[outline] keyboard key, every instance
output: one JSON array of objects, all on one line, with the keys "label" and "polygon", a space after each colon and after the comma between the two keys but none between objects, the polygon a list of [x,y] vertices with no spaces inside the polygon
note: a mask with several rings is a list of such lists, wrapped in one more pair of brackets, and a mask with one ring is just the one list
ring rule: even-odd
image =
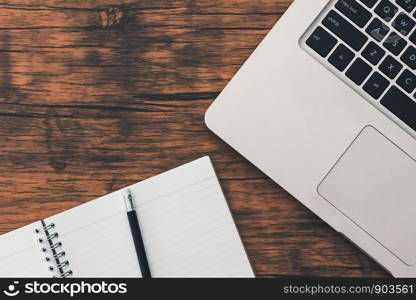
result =
[{"label": "keyboard key", "polygon": [[366,31],[369,34],[376,40],[380,42],[384,39],[389,32],[390,30],[390,28],[379,20],[380,19],[373,19],[373,20],[367,28]]},{"label": "keyboard key", "polygon": [[372,13],[371,13],[365,8],[357,2],[354,0],[339,0],[336,5],[335,7],[348,18],[352,21],[357,25],[362,28],[368,23],[372,16]]},{"label": "keyboard key", "polygon": [[398,85],[403,88],[403,89],[409,93],[411,93],[415,90],[416,86],[416,75],[406,69],[403,72],[399,77],[397,81]]},{"label": "keyboard key", "polygon": [[337,42],[336,38],[334,37],[321,27],[318,27],[307,40],[306,43],[309,46],[314,50],[320,55],[325,58],[335,46]]},{"label": "keyboard key", "polygon": [[379,99],[381,95],[382,95],[389,85],[389,81],[385,78],[379,73],[378,72],[374,72],[373,74],[363,87],[365,91],[375,99]]},{"label": "keyboard key", "polygon": [[399,73],[403,67],[404,66],[391,56],[390,55],[386,57],[386,58],[381,64],[379,67],[380,70],[387,76],[392,79],[394,79]]},{"label": "keyboard key", "polygon": [[398,87],[392,86],[386,94],[381,100],[381,104],[385,107],[405,123],[414,130],[416,130],[416,102],[409,97],[404,93],[397,88]]},{"label": "keyboard key", "polygon": [[371,8],[375,5],[378,0],[359,0],[367,6],[367,7]]},{"label": "keyboard key", "polygon": [[381,48],[375,43],[371,41],[365,48],[362,53],[363,57],[367,59],[368,61],[374,65],[377,65],[385,55],[386,51]]},{"label": "keyboard key", "polygon": [[336,12],[332,10],[324,19],[323,22],[324,26],[328,28],[332,32],[340,38],[347,44],[353,48],[354,50],[359,51],[364,45],[367,42],[368,38],[355,27],[340,15]]},{"label": "keyboard key", "polygon": [[357,58],[351,66],[346,73],[346,76],[358,85],[361,85],[368,76],[371,73],[372,69],[369,65],[360,58]]},{"label": "keyboard key", "polygon": [[416,46],[416,31],[414,31],[412,35],[410,37],[411,42],[413,42]]},{"label": "keyboard key", "polygon": [[416,69],[416,48],[412,46],[409,46],[402,56],[401,59],[401,60],[411,68],[414,70]]},{"label": "keyboard key", "polygon": [[381,18],[387,22],[391,21],[398,11],[398,7],[396,6],[388,0],[382,0],[378,6],[376,7],[375,11]]},{"label": "keyboard key", "polygon": [[406,36],[412,31],[416,24],[416,22],[409,17],[403,13],[400,13],[396,19],[394,20],[392,24],[394,28],[398,30],[399,32],[405,36]]},{"label": "keyboard key", "polygon": [[413,10],[416,6],[416,0],[396,0],[396,3],[408,12],[412,12]]},{"label": "keyboard key", "polygon": [[345,69],[353,59],[355,55],[352,51],[351,51],[345,46],[341,44],[340,44],[331,55],[329,59],[329,62],[339,70],[344,71]]},{"label": "keyboard key", "polygon": [[407,42],[397,34],[393,32],[389,36],[384,42],[383,44],[385,48],[386,48],[390,51],[396,56],[400,54],[406,46],[407,44]]}]

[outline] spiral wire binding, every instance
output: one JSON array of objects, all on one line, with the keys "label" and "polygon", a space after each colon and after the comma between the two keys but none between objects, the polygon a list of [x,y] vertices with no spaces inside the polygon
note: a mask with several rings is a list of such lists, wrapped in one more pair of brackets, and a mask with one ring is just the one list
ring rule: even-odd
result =
[{"label": "spiral wire binding", "polygon": [[[55,230],[55,225],[56,224],[52,223],[39,229],[35,229],[35,233],[39,235],[44,233],[44,236],[38,238],[38,242],[42,245],[42,250],[45,254],[49,252],[50,255],[45,257],[45,261],[49,263],[49,269],[51,272],[58,271],[60,275],[59,277],[64,278],[70,277],[73,273],[73,271],[69,269],[69,261],[65,259],[66,254],[65,251],[61,251],[62,247],[62,242],[58,241],[59,234],[56,232],[50,232]],[[58,276],[54,276],[55,278]]]}]

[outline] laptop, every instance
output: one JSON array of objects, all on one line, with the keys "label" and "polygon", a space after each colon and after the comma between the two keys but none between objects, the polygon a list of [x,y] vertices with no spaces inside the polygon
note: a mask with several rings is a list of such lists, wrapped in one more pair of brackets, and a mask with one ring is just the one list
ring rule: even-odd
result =
[{"label": "laptop", "polygon": [[372,257],[395,277],[416,277],[416,39],[416,0],[295,0],[291,6],[207,111],[206,122],[209,128],[317,215]]}]

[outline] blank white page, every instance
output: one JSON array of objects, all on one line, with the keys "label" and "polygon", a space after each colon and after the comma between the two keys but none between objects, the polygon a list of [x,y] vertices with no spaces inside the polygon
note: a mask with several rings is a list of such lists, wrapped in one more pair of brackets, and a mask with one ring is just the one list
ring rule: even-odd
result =
[{"label": "blank white page", "polygon": [[139,277],[140,273],[134,246],[127,218],[123,195],[127,188],[131,190],[135,198],[138,216],[151,270],[153,277],[254,277],[253,272],[209,157],[205,157],[103,197],[50,218],[45,222],[55,224],[75,277]]},{"label": "blank white page", "polygon": [[42,246],[37,241],[38,237],[34,230],[42,227],[41,222],[40,221],[0,236],[0,278],[12,278],[33,277],[37,278],[42,277],[51,277],[54,275],[48,270],[49,265],[46,263],[44,254],[41,250]]}]

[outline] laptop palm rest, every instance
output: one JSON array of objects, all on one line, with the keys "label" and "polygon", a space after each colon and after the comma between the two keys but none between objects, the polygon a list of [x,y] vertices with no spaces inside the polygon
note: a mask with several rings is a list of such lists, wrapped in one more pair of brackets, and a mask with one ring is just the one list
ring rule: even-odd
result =
[{"label": "laptop palm rest", "polygon": [[353,222],[366,232],[407,265],[412,266],[416,264],[416,161],[374,128],[368,125],[360,134],[318,187],[318,193]]}]

